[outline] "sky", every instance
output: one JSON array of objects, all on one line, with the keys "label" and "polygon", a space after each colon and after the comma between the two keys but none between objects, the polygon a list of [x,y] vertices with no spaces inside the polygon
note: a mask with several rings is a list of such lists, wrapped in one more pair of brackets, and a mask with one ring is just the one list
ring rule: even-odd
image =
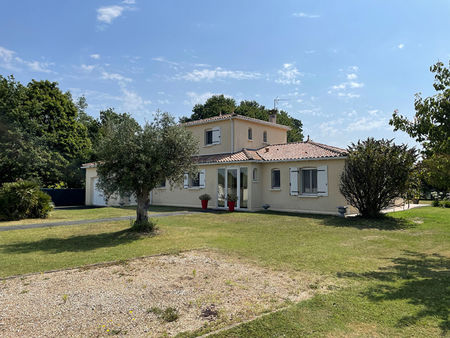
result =
[{"label": "sky", "polygon": [[33,79],[57,81],[62,91],[70,91],[75,99],[83,94],[87,100],[89,114],[98,118],[99,111],[111,107],[118,112],[128,112],[141,123],[152,120],[156,110],[166,111],[177,117],[190,115],[194,104],[201,103],[214,94],[223,94],[237,100],[253,100],[272,109],[276,97],[281,99],[278,107],[303,122],[305,135],[317,142],[343,147],[368,137],[395,139],[396,143],[416,144],[404,132],[394,132],[388,122],[395,109],[409,118],[414,117],[414,94],[420,92],[425,96],[434,95],[432,74],[428,67],[440,60],[447,65],[450,58],[450,0],[396,0],[238,1],[176,1],[112,0],[86,1],[72,0],[10,1],[2,0],[0,6],[0,75],[12,75],[24,85]]}]

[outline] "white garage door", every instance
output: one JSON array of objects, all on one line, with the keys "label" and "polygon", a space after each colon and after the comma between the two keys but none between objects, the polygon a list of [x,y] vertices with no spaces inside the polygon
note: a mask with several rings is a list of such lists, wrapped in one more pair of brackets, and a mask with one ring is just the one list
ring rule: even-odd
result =
[{"label": "white garage door", "polygon": [[92,204],[98,206],[106,206],[106,202],[104,197],[101,191],[97,188],[98,178],[94,178],[93,181],[93,200]]}]

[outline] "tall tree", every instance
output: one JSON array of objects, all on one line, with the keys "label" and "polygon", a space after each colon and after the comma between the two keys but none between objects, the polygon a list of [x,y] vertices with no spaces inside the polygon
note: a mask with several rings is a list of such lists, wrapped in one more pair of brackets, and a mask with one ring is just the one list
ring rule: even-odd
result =
[{"label": "tall tree", "polygon": [[[192,121],[235,112],[237,114],[267,121],[269,120],[269,116],[275,112],[254,101],[241,101],[237,107],[234,99],[225,97],[224,95],[215,95],[210,98],[203,104],[198,104],[193,107],[193,114],[189,117],[184,117],[180,119],[180,122],[185,122]],[[301,121],[292,117],[286,112],[281,110],[277,112],[278,116],[277,123],[292,127],[287,136],[288,142],[298,142],[303,140],[302,126],[303,126]]]},{"label": "tall tree", "polygon": [[424,157],[423,166],[423,176],[429,184],[441,190],[449,191],[450,173],[450,67],[446,68],[442,62],[438,62],[430,67],[430,71],[435,74],[435,81],[433,86],[437,93],[433,96],[423,99],[420,94],[416,94],[415,103],[415,108],[416,112],[413,121],[409,120],[395,111],[389,123],[394,126],[395,131],[400,130],[404,131],[423,145],[423,153]]},{"label": "tall tree", "polygon": [[[26,87],[15,81],[14,77],[5,78],[0,75],[0,124],[2,131],[0,138],[1,153],[0,158],[0,181],[2,182],[33,178],[37,179],[45,186],[52,186],[62,182],[70,186],[81,186],[81,171],[79,167],[80,159],[87,155],[91,146],[85,126],[77,120],[77,109],[72,100],[70,93],[62,93],[55,82],[33,80]],[[75,172],[69,168],[76,167]]]},{"label": "tall tree", "polygon": [[356,144],[352,143],[348,148],[348,155],[344,170],[341,176],[340,183],[340,191],[349,203],[356,208],[357,208],[363,217],[378,217],[381,210],[387,207],[393,199],[404,195],[408,190],[416,158],[416,149],[408,149],[406,145],[396,145],[390,140],[377,140],[370,138],[364,141],[360,141]]},{"label": "tall tree", "polygon": [[156,117],[154,122],[145,124],[142,128],[131,116],[126,116],[119,122],[110,121],[105,128],[105,134],[100,142],[98,154],[100,160],[98,163],[97,172],[99,176],[99,186],[104,192],[107,198],[116,193],[125,196],[135,195],[137,200],[137,209],[136,226],[146,228],[148,223],[149,194],[161,181],[168,180],[171,185],[178,185],[183,179],[185,172],[193,172],[195,168],[192,157],[198,153],[198,145],[191,133],[180,125],[175,123],[174,119],[169,114],[165,113]]}]

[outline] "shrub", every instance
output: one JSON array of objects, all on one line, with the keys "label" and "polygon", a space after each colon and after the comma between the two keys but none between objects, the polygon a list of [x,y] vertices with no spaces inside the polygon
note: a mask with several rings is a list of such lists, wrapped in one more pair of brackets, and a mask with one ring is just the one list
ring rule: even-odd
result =
[{"label": "shrub", "polygon": [[440,206],[444,207],[445,208],[450,208],[450,201],[446,200],[440,202]]},{"label": "shrub", "polygon": [[208,194],[203,194],[199,196],[199,199],[202,200],[209,200],[207,201],[211,200],[211,196]]},{"label": "shrub", "polygon": [[39,186],[36,182],[19,180],[20,181],[9,183],[4,183],[0,189],[0,220],[18,220],[28,218],[46,218],[53,208],[50,196],[40,190]]},{"label": "shrub", "polygon": [[435,207],[439,207],[440,205],[440,204],[439,200],[436,200],[436,199],[432,201],[432,206]]},{"label": "shrub", "polygon": [[376,140],[372,138],[368,139],[349,146],[347,159],[344,170],[341,176],[340,187],[340,191],[347,201],[359,211],[363,217],[380,217],[380,211],[388,207],[392,200],[403,195],[407,190],[416,157],[416,149],[408,149],[406,145],[396,145],[390,140]]},{"label": "shrub", "polygon": [[155,229],[156,231],[156,223],[150,219],[146,221],[136,221],[132,224],[131,229],[132,231],[142,233],[152,233]]},{"label": "shrub", "polygon": [[232,193],[231,193],[227,195],[227,201],[230,202],[237,202],[238,198],[238,196],[236,194]]}]

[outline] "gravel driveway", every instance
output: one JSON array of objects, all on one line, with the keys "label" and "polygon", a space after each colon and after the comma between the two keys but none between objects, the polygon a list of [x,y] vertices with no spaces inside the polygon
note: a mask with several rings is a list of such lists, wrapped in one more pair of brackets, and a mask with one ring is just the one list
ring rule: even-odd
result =
[{"label": "gravel driveway", "polygon": [[0,337],[34,336],[95,336],[114,335],[147,336],[174,335],[180,332],[196,330],[205,327],[219,328],[254,317],[261,313],[277,309],[291,302],[296,302],[310,297],[322,288],[309,289],[311,284],[317,285],[319,278],[315,276],[291,272],[277,272],[211,251],[192,251],[175,255],[157,256],[137,259],[122,263],[61,271],[3,280],[0,284]]}]

